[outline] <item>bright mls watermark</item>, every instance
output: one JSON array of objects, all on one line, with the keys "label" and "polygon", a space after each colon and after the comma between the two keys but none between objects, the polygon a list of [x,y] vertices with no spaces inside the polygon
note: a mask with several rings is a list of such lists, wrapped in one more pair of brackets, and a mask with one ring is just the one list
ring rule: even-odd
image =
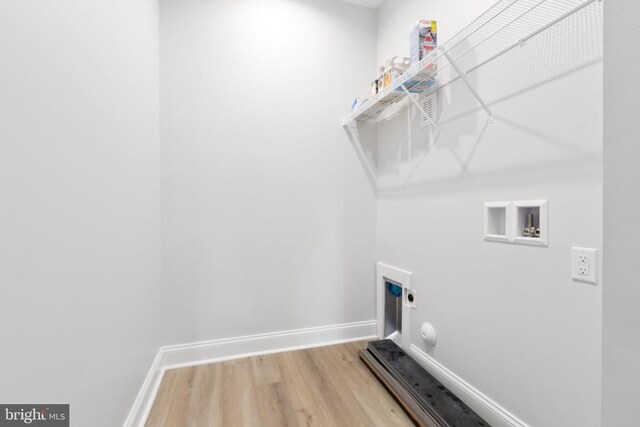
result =
[{"label": "bright mls watermark", "polygon": [[30,426],[43,427],[69,427],[69,421],[70,409],[68,404],[60,404],[42,405],[26,404],[22,405],[16,404],[0,404],[0,427]]}]

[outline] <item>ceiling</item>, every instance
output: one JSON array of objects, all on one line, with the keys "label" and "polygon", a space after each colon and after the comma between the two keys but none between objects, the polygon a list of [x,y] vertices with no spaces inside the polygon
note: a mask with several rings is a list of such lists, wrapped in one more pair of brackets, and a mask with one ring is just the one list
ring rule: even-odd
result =
[{"label": "ceiling", "polygon": [[383,2],[385,0],[341,0],[341,1],[349,3],[367,7],[374,9],[378,9]]}]

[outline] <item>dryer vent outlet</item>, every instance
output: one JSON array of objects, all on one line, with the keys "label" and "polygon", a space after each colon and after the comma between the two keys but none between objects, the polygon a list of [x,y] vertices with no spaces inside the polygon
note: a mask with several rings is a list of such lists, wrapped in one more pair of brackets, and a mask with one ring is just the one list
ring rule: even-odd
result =
[{"label": "dryer vent outlet", "polygon": [[421,123],[421,127],[424,128],[429,126],[436,122],[437,98],[437,91],[436,93],[426,96],[421,97],[419,102],[422,107]]}]

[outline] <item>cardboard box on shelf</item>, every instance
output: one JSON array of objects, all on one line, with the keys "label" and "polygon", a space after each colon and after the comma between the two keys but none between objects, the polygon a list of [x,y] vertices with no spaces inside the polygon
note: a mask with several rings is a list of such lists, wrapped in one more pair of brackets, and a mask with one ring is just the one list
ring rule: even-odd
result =
[{"label": "cardboard box on shelf", "polygon": [[[410,30],[410,51],[411,65],[415,64],[427,56],[437,48],[437,23],[435,20],[421,19],[414,23]],[[435,65],[431,65],[432,69],[435,70]]]}]

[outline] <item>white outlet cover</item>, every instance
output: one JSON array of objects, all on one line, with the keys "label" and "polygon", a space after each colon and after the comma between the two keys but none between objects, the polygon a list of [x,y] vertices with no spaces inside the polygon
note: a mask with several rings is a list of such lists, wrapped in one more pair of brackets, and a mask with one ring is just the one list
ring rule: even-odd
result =
[{"label": "white outlet cover", "polygon": [[411,308],[415,310],[416,308],[416,301],[417,297],[416,295],[416,291],[412,289],[404,288],[404,305]]},{"label": "white outlet cover", "polygon": [[590,248],[572,247],[572,276],[573,280],[586,282],[595,284],[597,281],[597,249]]}]

